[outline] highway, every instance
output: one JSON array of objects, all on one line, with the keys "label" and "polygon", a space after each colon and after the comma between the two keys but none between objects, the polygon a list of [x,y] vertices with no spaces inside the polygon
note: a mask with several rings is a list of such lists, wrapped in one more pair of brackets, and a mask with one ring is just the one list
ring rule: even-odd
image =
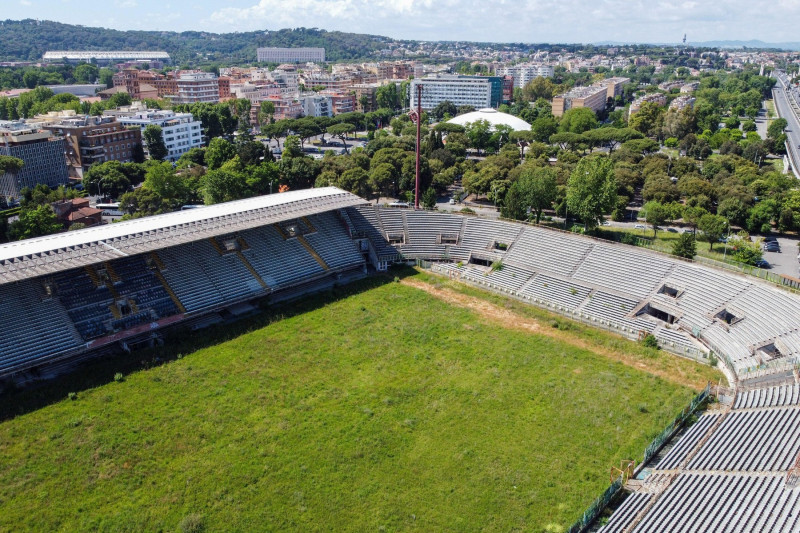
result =
[{"label": "highway", "polygon": [[798,102],[800,95],[797,88],[789,88],[787,93],[787,88],[789,84],[787,77],[783,72],[775,72],[775,76],[778,82],[773,90],[773,97],[779,116],[787,120],[788,125],[786,129],[786,134],[788,139],[787,143],[789,148],[789,157],[794,175],[800,180],[800,120],[798,116],[800,109]]}]

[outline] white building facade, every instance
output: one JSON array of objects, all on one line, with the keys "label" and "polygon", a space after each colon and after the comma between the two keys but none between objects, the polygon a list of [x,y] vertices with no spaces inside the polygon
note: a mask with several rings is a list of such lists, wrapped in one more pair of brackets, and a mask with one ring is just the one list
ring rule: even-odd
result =
[{"label": "white building facade", "polygon": [[518,65],[504,67],[497,70],[497,75],[508,76],[512,76],[514,80],[514,88],[521,88],[537,77],[552,77],[554,73],[554,66],[543,64],[522,64]]},{"label": "white building facade", "polygon": [[297,48],[278,48],[270,47],[268,48],[257,48],[257,61],[268,63],[293,63],[316,62],[325,62],[325,48],[307,48],[303,47]]},{"label": "white building facade", "polygon": [[176,113],[172,111],[152,110],[146,110],[133,113],[129,115],[121,114],[115,114],[120,123],[127,126],[138,126],[143,129],[152,124],[161,127],[165,145],[168,151],[167,159],[174,162],[190,149],[202,147],[204,142],[200,121],[194,119],[192,113]]},{"label": "white building facade", "polygon": [[461,76],[454,75],[438,75],[429,77],[412,80],[410,86],[410,105],[413,110],[417,107],[418,86],[422,86],[421,106],[423,110],[431,110],[444,101],[449,101],[457,107],[464,106],[472,106],[477,109],[496,107],[500,104],[501,90],[500,79],[493,77]]}]

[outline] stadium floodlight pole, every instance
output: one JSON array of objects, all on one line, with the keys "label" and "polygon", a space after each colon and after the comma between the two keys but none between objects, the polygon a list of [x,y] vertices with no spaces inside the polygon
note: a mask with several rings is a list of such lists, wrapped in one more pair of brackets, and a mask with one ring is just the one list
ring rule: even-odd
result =
[{"label": "stadium floodlight pole", "polygon": [[422,84],[420,83],[416,86],[417,92],[416,98],[417,102],[417,107],[416,112],[412,111],[412,117],[416,114],[416,143],[415,166],[415,203],[414,208],[419,210],[420,178],[420,166],[421,126],[422,110],[421,108]]}]

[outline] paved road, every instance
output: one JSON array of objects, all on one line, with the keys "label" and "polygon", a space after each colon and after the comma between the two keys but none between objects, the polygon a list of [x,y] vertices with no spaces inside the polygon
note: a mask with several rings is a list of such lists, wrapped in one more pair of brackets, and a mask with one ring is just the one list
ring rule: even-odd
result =
[{"label": "paved road", "polygon": [[789,88],[787,92],[788,80],[784,74],[779,72],[776,76],[778,82],[773,92],[773,96],[777,111],[780,116],[787,120],[788,125],[786,131],[792,164],[794,170],[795,176],[800,176],[800,166],[794,163],[800,163],[800,120],[794,110],[792,104],[796,105],[800,98],[797,88]]}]

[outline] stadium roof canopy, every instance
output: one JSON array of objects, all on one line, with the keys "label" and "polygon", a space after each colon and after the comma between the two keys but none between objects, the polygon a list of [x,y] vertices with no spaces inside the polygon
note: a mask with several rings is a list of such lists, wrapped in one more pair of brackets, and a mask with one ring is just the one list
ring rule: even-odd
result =
[{"label": "stadium roof canopy", "polygon": [[43,60],[56,61],[64,59],[75,61],[104,60],[170,60],[169,53],[161,51],[62,51],[46,51],[43,56]]},{"label": "stadium roof canopy", "polygon": [[473,123],[479,120],[486,120],[490,125],[493,131],[497,125],[501,125],[510,126],[515,131],[530,131],[531,125],[518,117],[505,113],[500,112],[492,108],[485,108],[472,112],[463,114],[455,117],[446,122],[464,126],[469,123]]},{"label": "stadium roof canopy", "polygon": [[335,187],[324,187],[262,196],[187,210],[24,240],[0,245],[0,284],[51,274],[66,270],[208,238],[365,203],[363,199]]}]

